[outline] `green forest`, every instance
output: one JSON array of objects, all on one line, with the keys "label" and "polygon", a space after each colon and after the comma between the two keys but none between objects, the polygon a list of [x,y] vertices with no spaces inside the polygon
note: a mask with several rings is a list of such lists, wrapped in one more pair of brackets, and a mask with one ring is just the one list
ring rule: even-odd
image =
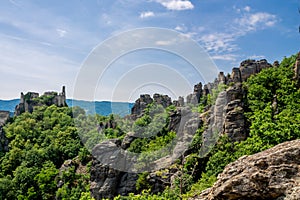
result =
[{"label": "green forest", "polygon": [[[4,131],[9,141],[9,152],[0,152],[0,199],[38,200],[43,199],[76,199],[86,200],[90,199],[90,170],[92,162],[91,150],[95,145],[108,138],[114,138],[123,139],[128,132],[138,132],[148,137],[140,138],[133,141],[127,150],[136,153],[141,153],[145,159],[155,159],[164,155],[156,151],[170,144],[172,140],[176,139],[176,132],[168,130],[164,125],[170,113],[176,109],[172,104],[165,111],[160,105],[150,104],[146,109],[143,116],[133,122],[115,115],[105,116],[93,115],[85,116],[85,111],[80,108],[60,107],[47,105],[36,107],[32,113],[25,112],[18,116],[11,119],[4,127]],[[217,175],[222,172],[225,166],[244,155],[250,155],[265,150],[283,142],[300,138],[300,91],[299,82],[293,79],[296,54],[283,59],[278,67],[267,68],[243,82],[243,89],[247,92],[244,97],[245,111],[249,132],[246,140],[239,142],[232,142],[227,136],[222,136],[206,157],[199,157],[202,140],[202,134],[207,125],[202,124],[197,131],[189,148],[189,153],[184,159],[180,159],[167,169],[155,172],[163,177],[166,172],[177,171],[177,177],[172,184],[172,189],[168,183],[163,192],[153,193],[153,185],[148,182],[148,172],[141,173],[136,183],[136,194],[130,194],[126,196],[116,196],[115,199],[167,199],[186,199],[198,195],[205,189],[210,188],[217,179]],[[219,92],[231,86],[220,85],[210,95],[201,100],[201,104],[192,110],[201,113],[205,107],[213,104]],[[97,124],[104,124],[117,122],[105,129],[103,135],[98,135]],[[273,105],[276,97],[276,107]]]}]

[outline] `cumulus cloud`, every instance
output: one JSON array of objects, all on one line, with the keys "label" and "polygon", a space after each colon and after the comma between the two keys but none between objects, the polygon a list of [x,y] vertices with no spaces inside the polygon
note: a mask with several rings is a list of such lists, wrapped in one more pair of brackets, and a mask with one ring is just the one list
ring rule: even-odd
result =
[{"label": "cumulus cloud", "polygon": [[159,3],[163,6],[169,10],[189,10],[194,8],[194,5],[188,0],[154,0]]},{"label": "cumulus cloud", "polygon": [[144,19],[142,18],[154,17],[155,15],[153,12],[149,11],[145,12],[140,13],[140,18],[141,18]]}]

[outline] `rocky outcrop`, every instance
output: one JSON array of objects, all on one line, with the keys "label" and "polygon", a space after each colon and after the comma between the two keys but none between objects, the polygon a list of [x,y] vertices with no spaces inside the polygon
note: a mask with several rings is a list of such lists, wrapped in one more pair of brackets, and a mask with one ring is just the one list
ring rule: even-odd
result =
[{"label": "rocky outcrop", "polygon": [[219,83],[217,84],[226,84],[227,83],[227,79],[224,74],[224,72],[220,72],[218,76],[217,82]]},{"label": "rocky outcrop", "polygon": [[297,80],[298,84],[300,81],[300,51],[297,56],[296,61],[294,68],[294,79]]},{"label": "rocky outcrop", "polygon": [[[195,85],[194,86],[194,90],[192,94],[187,95],[186,100],[187,104],[197,105],[200,101],[200,99],[205,91],[203,91],[202,84],[201,82]],[[205,87],[204,88],[205,90]]]},{"label": "rocky outcrop", "polygon": [[246,119],[244,113],[244,105],[243,100],[244,92],[242,88],[242,84],[238,82],[237,83],[230,87],[226,90],[227,98],[227,104],[225,108],[226,112],[224,122],[224,134],[226,134],[233,142],[237,141],[241,141],[246,139],[247,135]]},{"label": "rocky outcrop", "polygon": [[262,70],[273,66],[264,59],[258,61],[252,60],[246,60],[241,63],[239,68],[233,68],[229,80],[225,80],[227,78],[220,73],[218,82],[222,83],[226,82],[229,87],[226,91],[227,98],[225,110],[226,110],[223,129],[223,134],[226,134],[233,142],[245,140],[247,137],[247,132],[246,119],[244,114],[245,106],[243,102],[243,99],[246,94],[242,87],[242,82],[246,81],[250,76],[258,73]]},{"label": "rocky outcrop", "polygon": [[219,175],[216,183],[210,188],[202,192],[201,195],[193,199],[210,200],[229,200],[254,199],[300,200],[300,140],[296,140],[283,143],[262,152],[249,156],[243,156],[236,161],[226,166],[223,172]]},{"label": "rocky outcrop", "polygon": [[62,87],[62,92],[58,94],[56,93],[58,92],[45,92],[43,96],[39,96],[39,94],[34,92],[29,92],[25,94],[21,93],[20,102],[17,106],[16,106],[14,115],[17,116],[25,112],[33,112],[34,108],[34,107],[38,106],[47,105],[47,106],[54,105],[59,106],[57,107],[67,106],[66,101],[66,95],[65,86]]},{"label": "rocky outcrop", "polygon": [[[135,139],[139,138],[139,134],[132,132],[126,134],[123,140],[115,139],[108,140],[95,146],[92,153],[94,157],[91,169],[91,194],[95,199],[112,198],[117,195],[126,195],[137,192],[135,186],[136,181],[138,177],[137,173],[144,170],[155,169],[160,169],[168,171],[167,167],[174,163],[178,158],[182,159],[189,154],[189,146],[197,129],[204,122],[208,129],[203,133],[203,142],[200,154],[204,156],[210,151],[212,146],[217,142],[218,136],[224,134],[228,135],[232,142],[245,140],[247,136],[247,132],[246,119],[244,115],[245,106],[243,100],[245,93],[242,87],[242,82],[254,74],[259,73],[262,69],[272,66],[264,60],[256,61],[254,60],[247,60],[242,62],[240,68],[233,68],[231,75],[225,76],[223,72],[220,72],[216,80],[212,83],[208,83],[203,86],[201,83],[195,85],[192,93],[186,97],[186,106],[183,97],[180,97],[176,100],[172,102],[170,97],[166,95],[154,94],[152,99],[148,94],[140,95],[140,98],[136,100],[130,114],[132,115],[125,117],[130,120],[134,120],[144,115],[144,112],[148,105],[154,103],[162,105],[165,108],[173,104],[177,108],[169,112],[168,124],[164,127],[169,131],[176,131],[178,139],[173,149],[170,149],[169,155],[158,159],[151,163],[146,163],[147,166],[142,165],[137,170],[135,165],[138,161],[137,155],[128,153],[126,150]],[[167,186],[171,185],[172,174],[176,173],[176,170],[169,174],[167,173],[162,177],[154,171],[149,174],[147,181],[151,184],[153,193],[160,192]],[[218,88],[218,84],[227,85],[227,89],[220,92],[213,106],[204,108],[205,113],[200,116],[198,112],[192,112],[190,105],[197,106],[201,100],[205,101],[208,98],[201,98],[210,94],[212,98],[212,90]],[[101,130],[106,125],[102,124]]]},{"label": "rocky outcrop", "polygon": [[153,99],[155,103],[161,105],[165,108],[171,105],[172,105],[172,101],[170,97],[168,95],[164,95],[158,94],[157,93],[153,95]]},{"label": "rocky outcrop", "polygon": [[[136,100],[134,105],[131,110],[131,117],[132,119],[136,119],[142,116],[143,114],[144,109],[147,108],[148,105],[154,102],[155,103],[161,105],[165,108],[171,105],[172,105],[172,101],[170,97],[168,95],[156,94],[153,95],[153,99],[149,94],[142,94],[139,99]],[[181,100],[180,98],[180,103],[178,100],[178,104],[182,104]]]},{"label": "rocky outcrop", "polygon": [[230,78],[230,82],[237,83],[242,81],[240,69],[239,71],[239,68],[233,68],[232,71]]},{"label": "rocky outcrop", "polygon": [[94,147],[92,152],[93,158],[90,175],[90,188],[91,196],[96,199],[103,199],[107,198],[112,199],[119,194],[125,196],[131,193],[136,192],[136,181],[138,178],[138,174],[129,172],[127,171],[134,167],[125,165],[130,162],[130,156],[128,159],[119,145],[126,145],[121,143],[121,141],[116,139],[112,139],[99,144]]},{"label": "rocky outcrop", "polygon": [[246,60],[241,63],[239,68],[241,75],[241,77],[242,81],[246,81],[251,75],[259,73],[261,70],[267,68],[272,67],[272,65],[268,63],[265,59],[263,59],[259,61],[252,60],[248,59],[250,60]]},{"label": "rocky outcrop", "polygon": [[134,105],[131,110],[131,115],[133,115],[137,116],[141,115],[143,111],[147,106],[149,104],[153,102],[153,100],[149,94],[144,94],[140,95],[140,98],[136,100]]},{"label": "rocky outcrop", "polygon": [[7,137],[6,139],[5,133],[3,129],[3,127],[9,119],[10,118],[10,114],[9,111],[0,111],[0,152],[3,151],[8,151],[8,142],[9,144]]},{"label": "rocky outcrop", "polygon": [[10,112],[8,111],[0,111],[0,126],[4,126],[9,119],[10,117]]},{"label": "rocky outcrop", "polygon": [[[59,188],[63,187],[64,184],[67,184],[67,187],[72,187],[73,184],[77,184],[78,183],[73,183],[68,180],[66,182],[66,178],[64,177],[64,173],[70,172],[75,174],[78,175],[86,175],[90,172],[87,171],[89,171],[87,166],[86,163],[84,165],[80,160],[78,156],[74,158],[66,160],[64,162],[59,169],[59,173],[57,177],[56,178],[57,188]],[[74,181],[76,182],[77,180],[75,179]],[[55,199],[59,199],[61,198],[57,198]]]},{"label": "rocky outcrop", "polygon": [[178,100],[174,100],[173,103],[174,106],[179,107],[183,107],[184,105],[184,97],[180,96],[179,95]]},{"label": "rocky outcrop", "polygon": [[93,160],[92,166],[91,169],[91,181],[90,188],[91,196],[96,199],[106,199],[104,198],[112,199],[119,194],[124,196],[130,194],[128,193],[132,193],[136,192],[136,180],[138,179],[138,175],[133,173],[127,173],[121,172],[106,165],[101,164],[98,160]]}]

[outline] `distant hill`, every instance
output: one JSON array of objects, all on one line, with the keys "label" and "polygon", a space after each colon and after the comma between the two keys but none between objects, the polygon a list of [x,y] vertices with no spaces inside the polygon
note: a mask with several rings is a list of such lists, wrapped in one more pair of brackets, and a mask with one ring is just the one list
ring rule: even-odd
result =
[{"label": "distant hill", "polygon": [[16,105],[19,104],[20,100],[18,99],[15,99],[11,100],[0,100],[0,110],[9,111],[10,111],[11,115],[13,115],[15,108]]},{"label": "distant hill", "polygon": [[126,116],[124,115],[130,114],[132,108],[134,104],[133,103],[121,102],[100,101],[91,102],[93,101],[87,101],[77,100],[67,99],[66,103],[67,101],[68,106],[72,107],[73,106],[78,106],[84,109],[88,114],[92,114],[96,113],[100,115],[106,116],[112,113],[117,114],[121,116]]},{"label": "distant hill", "polygon": [[[67,99],[66,101],[68,105],[68,106],[72,107],[74,104],[74,106],[78,106],[82,108],[89,114],[97,113],[97,114],[106,116],[112,113],[121,115],[122,116],[126,116],[124,115],[130,114],[133,103],[120,102],[98,101],[94,102],[90,101],[86,101],[78,100]],[[21,101],[18,99],[15,99],[11,100],[0,100],[0,110],[10,111],[12,115],[14,113],[15,107]]]}]

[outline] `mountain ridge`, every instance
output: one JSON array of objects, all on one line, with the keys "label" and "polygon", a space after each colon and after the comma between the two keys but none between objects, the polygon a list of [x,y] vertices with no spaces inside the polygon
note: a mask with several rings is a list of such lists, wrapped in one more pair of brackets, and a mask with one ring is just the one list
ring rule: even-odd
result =
[{"label": "mountain ridge", "polygon": [[[72,107],[73,105],[82,107],[89,114],[97,113],[95,114],[97,114],[106,116],[112,114],[112,113],[121,115],[122,116],[129,114],[132,107],[134,103],[126,102],[121,102],[101,101],[90,101],[82,100],[70,99],[66,99],[66,102],[68,106]],[[0,98],[0,110],[7,111],[11,112],[11,117],[15,111],[15,107],[20,103],[20,99],[2,100]],[[93,106],[95,106],[95,112],[92,111]],[[115,112],[113,111],[118,111],[116,110],[120,110],[120,112]],[[111,107],[109,107],[109,104],[111,104]]]}]

